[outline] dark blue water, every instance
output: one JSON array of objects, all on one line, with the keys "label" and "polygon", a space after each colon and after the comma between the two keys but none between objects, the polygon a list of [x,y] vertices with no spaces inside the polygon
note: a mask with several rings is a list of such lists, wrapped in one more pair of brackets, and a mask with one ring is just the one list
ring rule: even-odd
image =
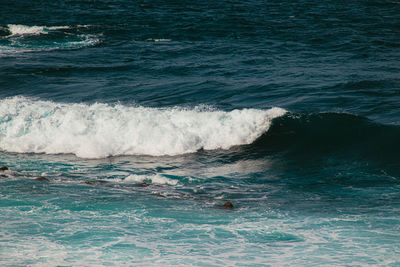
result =
[{"label": "dark blue water", "polygon": [[[0,10],[0,165],[10,168],[0,172],[0,241],[0,264],[5,265],[123,265],[236,266],[295,265],[373,265],[396,266],[400,264],[400,162],[400,2],[388,1],[96,1],[28,1],[2,2]],[[222,207],[229,200],[235,208]],[[36,180],[41,175],[48,180]]]}]

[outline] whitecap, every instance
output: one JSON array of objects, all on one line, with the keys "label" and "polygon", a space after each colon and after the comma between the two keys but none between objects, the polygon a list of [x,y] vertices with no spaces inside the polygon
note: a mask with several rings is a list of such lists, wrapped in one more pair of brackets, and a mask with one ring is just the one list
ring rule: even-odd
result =
[{"label": "whitecap", "polygon": [[46,33],[45,31],[45,27],[43,26],[30,26],[14,24],[7,24],[8,28],[11,34],[11,36],[22,35],[37,35]]},{"label": "whitecap", "polygon": [[52,31],[68,29],[70,29],[70,26],[30,26],[18,24],[8,24],[7,26],[9,31],[11,32],[10,36],[34,35],[47,34]]}]

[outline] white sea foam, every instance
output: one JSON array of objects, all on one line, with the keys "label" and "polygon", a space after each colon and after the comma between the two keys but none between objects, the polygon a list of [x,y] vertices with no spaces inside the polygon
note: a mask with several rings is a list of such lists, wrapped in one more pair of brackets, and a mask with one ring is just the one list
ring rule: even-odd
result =
[{"label": "white sea foam", "polygon": [[71,153],[83,158],[99,158],[117,155],[128,155],[141,154],[158,156],[163,155],[175,155],[195,152],[202,148],[207,150],[218,149],[228,149],[233,146],[251,143],[270,128],[272,119],[283,115],[286,111],[280,108],[274,108],[267,110],[249,109],[235,110],[228,112],[195,108],[191,109],[173,108],[166,109],[103,104],[99,103],[89,105],[85,104],[66,104],[47,101],[35,100],[23,97],[15,97],[0,100],[0,150],[23,153],[29,152],[38,153]]},{"label": "white sea foam", "polygon": [[142,175],[132,174],[123,179],[106,179],[107,181],[121,183],[126,183],[130,184],[135,183],[142,183],[144,182],[154,184],[164,185],[166,184],[171,185],[175,185],[179,182],[176,180],[170,179],[163,176],[159,174],[149,175]]},{"label": "white sea foam", "polygon": [[169,42],[172,40],[170,39],[161,39],[163,38],[159,39],[148,38],[147,40],[146,38],[146,41],[159,42]]},{"label": "white sea foam", "polygon": [[[95,45],[100,42],[99,38],[95,35],[91,35],[87,34],[85,35],[81,35],[77,36],[81,39],[78,41],[70,41],[65,43],[62,47],[63,48],[69,48],[84,47],[91,46]],[[59,48],[61,47],[56,47]]]}]

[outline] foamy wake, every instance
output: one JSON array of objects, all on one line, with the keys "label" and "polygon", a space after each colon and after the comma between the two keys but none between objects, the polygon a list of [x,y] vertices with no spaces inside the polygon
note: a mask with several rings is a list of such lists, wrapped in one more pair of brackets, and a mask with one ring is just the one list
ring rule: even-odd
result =
[{"label": "foamy wake", "polygon": [[274,108],[267,110],[250,109],[236,110],[229,112],[211,110],[196,108],[191,109],[175,108],[166,109],[102,104],[65,104],[48,101],[35,100],[23,97],[14,97],[0,100],[0,149],[11,152],[28,153],[71,153],[84,158],[99,158],[117,155],[133,155],[137,154],[158,156],[163,155],[175,155],[194,152],[202,148],[207,150],[218,149],[228,149],[233,146],[251,143],[270,128],[272,119],[283,115],[286,111],[280,108]]}]

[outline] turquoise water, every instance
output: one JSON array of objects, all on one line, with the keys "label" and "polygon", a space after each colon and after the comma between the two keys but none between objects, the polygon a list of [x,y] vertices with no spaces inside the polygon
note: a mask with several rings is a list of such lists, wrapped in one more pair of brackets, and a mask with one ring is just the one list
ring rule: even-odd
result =
[{"label": "turquoise water", "polygon": [[[3,6],[0,12],[0,165],[9,168],[0,172],[0,265],[5,266],[317,266],[398,266],[400,250],[400,167],[399,122],[400,94],[399,61],[400,5],[394,1],[312,2],[298,1],[224,1],[220,2],[164,1],[69,1],[14,2]],[[235,208],[223,207],[228,200]]]},{"label": "turquoise water", "polygon": [[[73,157],[57,156],[15,156],[27,173],[12,179],[2,180],[2,211],[4,215],[2,231],[2,262],[15,264],[88,265],[152,264],[157,265],[278,265],[293,263],[301,265],[326,264],[332,265],[375,264],[381,265],[396,264],[396,247],[398,243],[398,207],[392,204],[399,195],[393,194],[399,187],[387,188],[393,183],[389,177],[378,186],[368,186],[369,181],[362,181],[356,186],[350,182],[340,182],[340,177],[324,183],[300,183],[269,176],[256,184],[249,181],[258,167],[263,172],[272,171],[273,161],[246,161],[215,168],[213,162],[200,167],[194,159],[180,158],[159,159],[155,161],[122,157],[105,160],[79,160]],[[169,174],[167,178],[178,183],[173,185],[155,183],[145,187],[118,177],[124,177],[137,167],[165,169],[172,174],[174,166],[180,176]],[[184,165],[195,165],[190,173],[197,176],[189,178],[180,173],[177,161]],[[228,211],[218,206],[226,199],[232,200],[237,208]],[[36,181],[26,175],[44,173],[52,182]],[[376,175],[375,179],[383,180],[383,175]],[[85,184],[86,179],[95,183]]]}]

